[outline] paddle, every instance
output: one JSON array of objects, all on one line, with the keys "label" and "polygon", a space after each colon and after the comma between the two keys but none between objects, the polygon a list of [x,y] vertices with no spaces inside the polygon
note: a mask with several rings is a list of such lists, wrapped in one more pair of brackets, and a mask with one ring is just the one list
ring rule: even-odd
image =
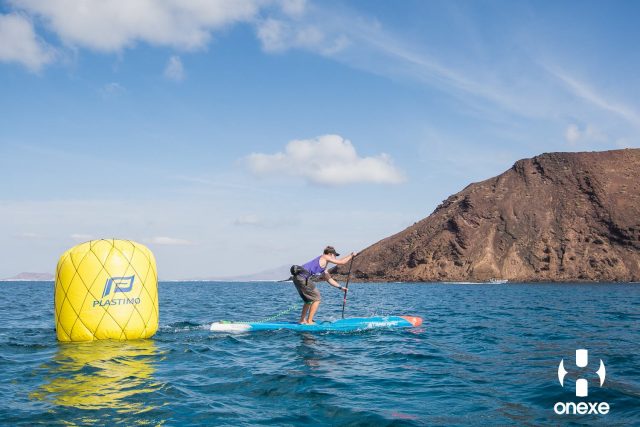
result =
[{"label": "paddle", "polygon": [[351,274],[351,271],[354,257],[351,258],[349,268],[348,275],[345,288],[344,295],[342,311],[342,319],[344,319],[345,306],[346,304],[348,288]]}]

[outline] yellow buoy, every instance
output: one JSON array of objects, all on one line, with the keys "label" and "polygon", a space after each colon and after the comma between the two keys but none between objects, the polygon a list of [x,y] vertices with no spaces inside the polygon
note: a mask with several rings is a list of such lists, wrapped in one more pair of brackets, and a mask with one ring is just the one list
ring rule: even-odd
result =
[{"label": "yellow buoy", "polygon": [[156,262],[152,252],[145,246],[132,241],[111,239],[90,241],[71,248],[62,255],[57,266],[55,284],[55,319],[57,338],[61,341],[88,341],[100,339],[112,339],[125,340],[151,337],[157,332],[159,317]]}]

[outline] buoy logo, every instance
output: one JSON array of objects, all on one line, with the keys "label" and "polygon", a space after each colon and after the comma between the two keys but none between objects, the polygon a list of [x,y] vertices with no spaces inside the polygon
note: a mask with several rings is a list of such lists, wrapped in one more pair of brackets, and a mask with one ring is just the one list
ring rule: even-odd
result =
[{"label": "buoy logo", "polygon": [[[599,414],[604,415],[609,412],[609,406],[607,402],[581,402],[576,404],[575,402],[557,402],[554,406],[554,411],[558,414]],[[588,384],[588,380],[584,378],[577,378],[575,384],[575,393],[576,397],[588,397],[589,389]],[[585,368],[589,365],[588,349],[576,349],[576,366],[580,368]],[[564,387],[564,381],[565,377],[568,373],[564,366],[564,359],[561,359],[558,368],[558,379],[562,387]],[[599,368],[596,372],[600,381],[600,388],[604,383],[606,375],[606,368],[601,358]]]},{"label": "buoy logo", "polygon": [[104,290],[101,298],[108,296],[111,292],[112,286],[114,290],[114,294],[119,292],[124,293],[132,291],[135,276],[129,276],[127,277],[118,277],[110,278],[106,281]]},{"label": "buoy logo", "polygon": [[[124,297],[120,298],[116,298],[116,293],[127,293],[133,291],[134,280],[135,276],[128,276],[124,277],[113,277],[106,280],[104,289],[100,300],[94,300],[93,307],[99,306],[104,307],[120,305],[140,304],[141,300],[140,296],[133,298]],[[104,299],[107,297],[113,293],[112,299]]]}]

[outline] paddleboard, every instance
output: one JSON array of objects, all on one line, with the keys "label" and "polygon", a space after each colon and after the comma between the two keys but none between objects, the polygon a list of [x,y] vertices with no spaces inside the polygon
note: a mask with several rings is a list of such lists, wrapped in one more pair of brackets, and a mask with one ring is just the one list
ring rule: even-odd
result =
[{"label": "paddleboard", "polygon": [[210,330],[217,332],[242,332],[286,329],[291,330],[309,332],[338,331],[355,331],[382,328],[408,328],[417,327],[422,324],[422,318],[413,316],[381,316],[379,317],[347,318],[334,321],[327,321],[321,322],[311,325],[287,322],[244,323],[238,322],[215,322],[211,324]]}]

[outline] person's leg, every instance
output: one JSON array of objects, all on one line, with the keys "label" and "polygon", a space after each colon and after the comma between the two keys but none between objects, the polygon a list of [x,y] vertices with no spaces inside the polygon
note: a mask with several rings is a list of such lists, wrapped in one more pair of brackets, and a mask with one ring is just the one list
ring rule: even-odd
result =
[{"label": "person's leg", "polygon": [[310,324],[314,324],[313,319],[318,308],[320,303],[319,299],[318,301],[314,301],[310,306],[308,319],[307,323]]},{"label": "person's leg", "polygon": [[299,323],[304,324],[306,323],[306,318],[309,311],[310,305],[309,303],[305,302],[303,305],[302,311]]},{"label": "person's leg", "polygon": [[300,276],[294,276],[293,282],[299,295],[303,301],[303,305],[302,309],[299,323],[303,324],[306,323],[306,319],[310,307],[309,302],[310,302],[309,298],[305,296],[305,291],[304,289],[306,284],[306,280],[301,278]]}]

